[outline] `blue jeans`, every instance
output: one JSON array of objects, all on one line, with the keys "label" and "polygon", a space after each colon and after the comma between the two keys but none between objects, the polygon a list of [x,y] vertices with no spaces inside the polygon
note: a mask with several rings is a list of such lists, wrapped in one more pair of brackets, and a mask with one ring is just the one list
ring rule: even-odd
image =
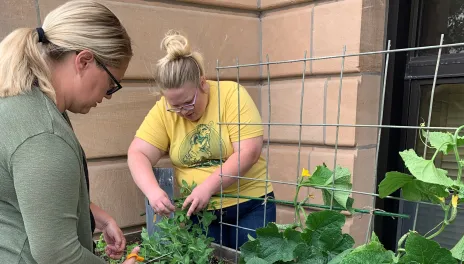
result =
[{"label": "blue jeans", "polygon": [[[242,227],[254,230],[258,228],[264,227],[267,223],[276,221],[276,205],[272,202],[267,202],[266,213],[263,201],[255,200],[249,200],[238,205],[238,242],[237,249],[239,249],[244,243],[248,241],[248,234],[256,238],[256,232],[250,230],[239,228]],[[222,224],[222,245],[234,249],[236,248],[237,236],[236,232],[237,228],[237,205],[221,209],[223,214],[222,217],[222,222],[230,225]],[[220,209],[213,211],[217,218],[209,227],[208,232],[208,236],[214,238],[215,243],[220,244],[221,225],[220,222],[221,220],[220,215],[221,211]],[[194,223],[198,223],[198,218],[194,216],[190,217]],[[267,195],[274,197],[274,193],[271,192]],[[266,223],[264,223],[264,214],[266,214]]]}]

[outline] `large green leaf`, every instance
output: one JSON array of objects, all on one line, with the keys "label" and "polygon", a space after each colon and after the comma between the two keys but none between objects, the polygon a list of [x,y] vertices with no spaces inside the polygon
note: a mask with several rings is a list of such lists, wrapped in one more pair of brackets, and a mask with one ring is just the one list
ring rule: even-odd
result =
[{"label": "large green leaf", "polygon": [[327,262],[327,257],[323,252],[319,251],[315,248],[307,244],[299,244],[295,250],[295,257],[296,255],[295,263],[304,264],[326,264]]},{"label": "large green leaf", "polygon": [[[432,147],[446,154],[453,151],[454,141],[454,134],[452,134],[448,132],[434,132],[430,131],[428,141]],[[464,136],[458,136],[456,142],[457,147],[463,146],[464,144]],[[426,130],[422,130],[422,136],[425,138],[427,134]]]},{"label": "large green leaf", "polygon": [[260,245],[259,241],[255,239],[256,240],[251,240],[246,242],[240,247],[241,257],[244,261],[245,262],[249,261],[251,258],[258,257],[260,252]]},{"label": "large green leaf", "polygon": [[[294,259],[293,252],[299,242],[302,242],[301,237],[295,235],[294,231],[298,233],[300,232],[291,229],[287,229],[284,233],[280,233],[276,225],[270,222],[266,227],[256,230],[257,237],[259,238],[260,248],[260,252],[259,256],[270,263],[273,263],[279,261],[290,261]],[[285,237],[284,234],[289,235],[289,237]]]},{"label": "large green leaf", "polygon": [[346,250],[341,253],[335,257],[330,261],[326,264],[340,264],[346,256],[352,252],[353,250],[354,249],[350,248]]},{"label": "large green leaf", "polygon": [[[453,136],[451,133],[447,132],[435,132],[429,131],[429,136],[428,141],[432,147],[438,150],[444,152],[442,153],[447,154],[453,150],[453,146],[454,144],[453,140]],[[426,130],[422,130],[422,135],[424,138],[428,135]]]},{"label": "large green leaf", "polygon": [[276,225],[273,223],[269,223],[266,227],[260,228],[256,230],[257,238],[254,240],[244,243],[240,249],[241,251],[242,257],[246,263],[254,258],[256,262],[262,259],[269,263],[275,263],[281,261],[293,261],[296,257],[294,254],[295,248],[300,244],[304,243],[301,237],[301,233],[291,228],[287,228],[284,232],[280,232]]},{"label": "large green leaf", "polygon": [[250,264],[267,264],[270,263],[265,260],[260,258],[254,257],[252,258],[251,258],[245,263]]},{"label": "large green leaf", "polygon": [[368,244],[362,245],[352,251],[345,257],[343,259],[339,264],[361,264],[368,263],[385,264],[389,264],[393,263],[393,259],[394,253],[391,251],[387,251],[384,247],[380,242],[375,234],[373,233],[371,241]]},{"label": "large green leaf", "polygon": [[[325,187],[329,188],[333,187],[338,190],[328,190],[324,189],[322,190],[323,198],[325,205],[330,205],[333,198],[333,206],[344,208],[353,213],[352,202],[349,201],[350,192],[352,188],[351,179],[351,175],[348,169],[337,166],[334,172],[329,169],[325,166],[317,166],[315,171],[311,177],[305,177],[301,184],[303,186]],[[337,191],[339,190],[345,190],[347,191]]]},{"label": "large green leaf", "polygon": [[401,257],[399,263],[402,264],[418,263],[423,264],[456,264],[457,262],[449,250],[443,248],[436,242],[432,240],[427,239],[414,232],[411,232],[408,237],[406,241],[405,246],[406,254]]},{"label": "large green leaf", "polygon": [[342,234],[342,227],[345,222],[345,216],[338,212],[326,210],[326,211],[315,212],[310,214],[306,222],[306,227],[303,232],[302,237],[308,245],[312,246],[316,252],[321,252],[323,256],[327,256],[327,260],[329,261],[354,245],[354,240],[349,234]]},{"label": "large green leaf", "polygon": [[401,156],[406,166],[413,176],[419,180],[424,182],[436,184],[441,185],[448,187],[452,186],[453,182],[450,178],[446,176],[447,171],[439,168],[436,168],[432,160],[426,160],[418,156],[413,149],[400,152],[400,156]]},{"label": "large green leaf", "polygon": [[410,175],[395,171],[390,172],[386,173],[386,176],[379,185],[379,196],[380,198],[384,198],[397,190],[401,188],[406,184],[412,181],[414,178]]},{"label": "large green leaf", "polygon": [[417,201],[431,202],[436,204],[440,204],[440,198],[445,198],[449,196],[449,193],[445,187],[441,185],[426,183],[415,179],[410,182],[404,185],[402,189],[403,198],[409,201],[414,201],[419,202]]},{"label": "large green leaf", "polygon": [[380,198],[384,198],[400,188],[402,189],[403,198],[409,201],[420,201],[431,202],[436,204],[440,203],[440,198],[444,198],[449,196],[449,192],[447,190],[445,186],[423,182],[414,178],[410,175],[394,171],[395,172],[388,172],[385,179],[379,184],[379,194]]},{"label": "large green leaf", "polygon": [[464,235],[455,246],[451,250],[452,255],[453,257],[462,261],[464,261]]}]

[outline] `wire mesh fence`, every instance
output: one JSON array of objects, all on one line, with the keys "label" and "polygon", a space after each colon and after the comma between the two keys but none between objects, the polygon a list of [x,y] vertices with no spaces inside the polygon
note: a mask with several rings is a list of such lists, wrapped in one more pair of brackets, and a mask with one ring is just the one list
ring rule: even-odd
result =
[{"label": "wire mesh fence", "polygon": [[[271,144],[271,127],[283,126],[288,127],[298,127],[298,140],[296,146],[298,159],[296,168],[285,168],[289,171],[294,171],[296,175],[295,182],[283,181],[269,177],[269,162],[267,163],[265,180],[250,178],[240,174],[240,169],[238,175],[227,175],[222,172],[223,164],[221,162],[221,199],[220,208],[222,212],[222,198],[237,198],[237,206],[240,207],[239,198],[254,198],[240,195],[240,186],[237,190],[237,195],[228,195],[223,192],[222,181],[225,176],[239,180],[252,180],[294,186],[296,191],[298,187],[297,181],[301,175],[302,165],[301,156],[303,128],[324,127],[335,127],[335,141],[333,145],[334,156],[333,161],[334,174],[339,161],[340,137],[340,128],[346,127],[376,129],[376,137],[374,165],[374,169],[369,176],[374,184],[370,187],[370,191],[364,191],[356,190],[356,184],[351,190],[337,188],[334,176],[330,185],[315,187],[317,189],[326,190],[331,192],[329,204],[302,203],[309,208],[343,211],[343,208],[338,208],[334,202],[335,192],[346,192],[366,196],[371,199],[369,208],[353,208],[356,213],[368,215],[369,219],[365,237],[365,243],[369,242],[371,234],[374,228],[374,217],[395,217],[396,219],[409,218],[413,220],[413,230],[415,230],[419,219],[418,215],[421,209],[421,205],[440,206],[439,204],[421,200],[415,202],[414,214],[409,214],[386,212],[380,209],[375,208],[379,195],[376,191],[378,183],[377,172],[379,161],[379,148],[383,130],[390,129],[418,130],[426,131],[424,146],[422,157],[426,160],[429,143],[429,131],[456,131],[459,127],[447,126],[432,126],[432,116],[434,99],[437,83],[438,72],[440,65],[442,48],[464,46],[464,43],[443,44],[443,34],[439,45],[399,49],[391,49],[391,41],[387,43],[385,50],[369,52],[354,53],[350,54],[346,52],[347,48],[343,46],[339,55],[319,57],[307,57],[306,51],[301,59],[278,61],[271,61],[267,55],[264,62],[247,64],[240,64],[238,58],[235,65],[221,66],[219,60],[216,67],[219,103],[221,96],[220,92],[221,82],[221,71],[229,69],[236,69],[236,81],[240,86],[240,70],[249,67],[258,67],[266,69],[267,75],[262,78],[262,89],[268,89],[267,98],[260,98],[267,101],[267,119],[260,123],[241,122],[240,117],[241,106],[240,97],[240,89],[238,89],[238,123],[229,123],[218,121],[220,135],[223,126],[229,126],[234,125],[239,127],[238,131],[240,139],[240,126],[262,126],[268,133],[264,143],[265,151],[264,155],[266,160],[269,161]],[[384,114],[388,72],[391,54],[403,52],[413,52],[421,50],[433,50],[437,50],[436,67],[431,91],[430,102],[424,124],[420,124],[419,119],[417,124],[397,125],[384,124],[383,118]],[[382,64],[381,77],[379,87],[370,87],[370,89],[379,89],[380,95],[378,110],[378,122],[371,124],[361,124],[357,123],[349,124],[340,123],[343,99],[342,94],[345,75],[345,58],[352,57],[372,56],[381,55]],[[309,88],[304,81],[313,77],[307,75],[307,63],[311,61],[329,60],[340,59],[340,65],[336,117],[336,123],[303,123],[305,89]],[[279,102],[271,102],[271,84],[273,80],[271,65],[285,64],[301,63],[301,91],[299,104],[299,122],[295,123],[271,122],[272,105]],[[233,224],[223,222],[221,212],[221,240],[220,245],[222,245],[222,226],[231,226],[236,228],[236,245],[235,250],[239,251],[238,242],[238,235],[239,229],[248,229],[240,226],[238,213],[237,209],[237,222]],[[294,205],[293,201],[279,200],[279,197],[270,197],[266,196],[262,199],[266,208],[267,202],[274,202],[280,204]],[[392,199],[400,201],[411,202],[403,197],[387,196],[383,199]],[[263,228],[266,222],[266,212],[263,216]],[[219,118],[222,114],[221,107],[219,107]],[[240,151],[237,160],[240,166]],[[220,161],[223,157],[222,144]],[[238,255],[234,261],[238,264]],[[353,178],[358,177],[354,173]]]}]

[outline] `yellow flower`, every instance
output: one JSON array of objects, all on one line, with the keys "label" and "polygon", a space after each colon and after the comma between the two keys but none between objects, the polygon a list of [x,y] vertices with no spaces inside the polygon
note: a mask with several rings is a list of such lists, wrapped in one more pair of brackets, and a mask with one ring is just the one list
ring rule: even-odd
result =
[{"label": "yellow flower", "polygon": [[311,177],[311,175],[307,169],[303,168],[302,173],[302,177]]},{"label": "yellow flower", "polygon": [[445,202],[445,198],[443,197],[438,197],[437,195],[437,197],[443,204]]},{"label": "yellow flower", "polygon": [[457,195],[453,195],[452,200],[451,202],[453,207],[456,208],[458,203],[458,197]]},{"label": "yellow flower", "polygon": [[420,124],[420,127],[425,127],[425,122],[424,122]]},{"label": "yellow flower", "polygon": [[315,196],[312,194],[308,194],[308,198],[311,199],[315,199]]}]

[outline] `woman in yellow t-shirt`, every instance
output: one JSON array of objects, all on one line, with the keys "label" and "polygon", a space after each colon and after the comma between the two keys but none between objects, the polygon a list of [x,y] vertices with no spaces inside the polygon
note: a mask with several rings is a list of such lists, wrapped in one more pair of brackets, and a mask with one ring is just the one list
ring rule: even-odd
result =
[{"label": "woman in yellow t-shirt", "polygon": [[[244,87],[235,82],[227,81],[206,81],[202,56],[196,52],[191,52],[187,38],[174,31],[170,31],[162,41],[161,46],[168,54],[157,62],[155,79],[163,95],[149,112],[137,132],[128,152],[128,164],[135,182],[148,199],[156,213],[167,215],[175,210],[167,195],[159,186],[153,173],[152,168],[164,154],[168,153],[175,168],[175,176],[178,184],[185,180],[188,184],[197,183],[198,185],[184,203],[184,208],[190,207],[187,214],[189,216],[205,208],[210,201],[218,200],[217,207],[221,206],[221,199],[212,196],[221,192],[221,162],[222,164],[222,190],[224,194],[258,197],[273,196],[272,183],[266,183],[266,161],[262,156],[263,130],[258,109]],[[229,224],[222,227],[223,245],[236,248],[236,228],[230,225],[237,225],[237,209],[238,211],[238,248],[247,240],[247,234],[254,235],[251,231],[264,225],[263,219],[266,213],[266,223],[276,221],[276,208],[274,203],[267,203],[266,210],[262,201],[256,200],[240,199],[237,206],[237,198],[223,198],[222,203],[223,212],[222,221]],[[216,209],[217,220],[209,227],[209,235],[219,244],[220,230],[220,210]],[[220,126],[217,122],[226,123]]]}]

